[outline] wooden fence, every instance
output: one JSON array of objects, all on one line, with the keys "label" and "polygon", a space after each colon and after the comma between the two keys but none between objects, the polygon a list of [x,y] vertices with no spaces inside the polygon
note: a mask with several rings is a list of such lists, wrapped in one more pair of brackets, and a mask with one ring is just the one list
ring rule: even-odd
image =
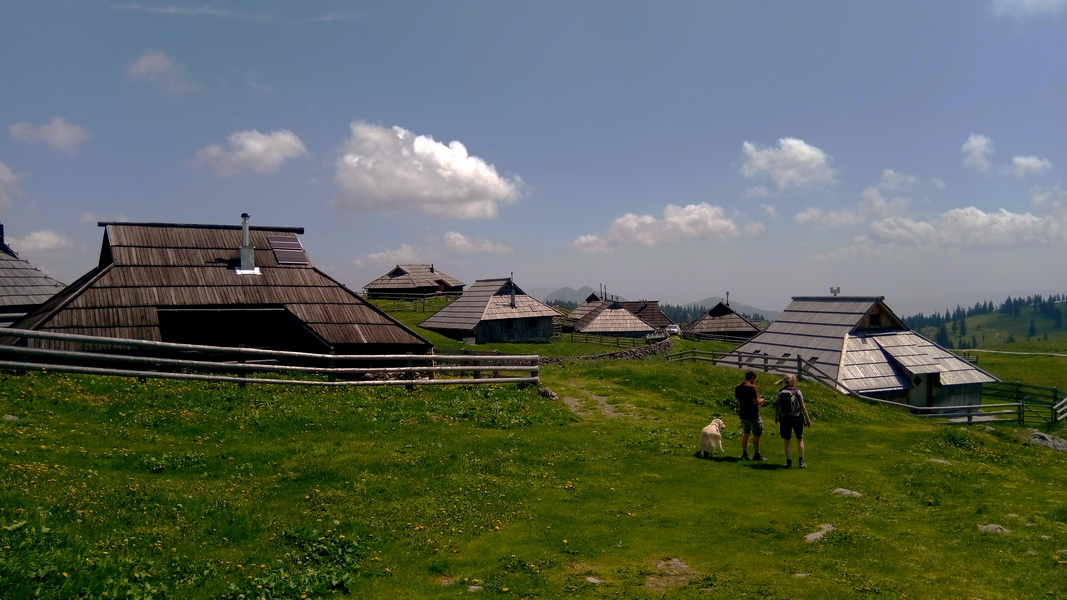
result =
[{"label": "wooden fence", "polygon": [[975,405],[922,407],[864,395],[854,391],[822,370],[819,366],[798,357],[787,358],[756,354],[688,350],[666,355],[665,361],[694,360],[711,362],[717,365],[780,374],[792,373],[802,380],[813,380],[831,389],[865,401],[889,405],[904,409],[919,417],[940,419],[952,423],[1011,421],[1024,425],[1040,425],[1051,427],[1067,419],[1067,399],[1061,389],[1014,383],[999,383],[983,384],[982,403]]},{"label": "wooden fence", "polygon": [[534,384],[539,383],[539,356],[535,355],[331,355],[249,348],[220,347],[42,332],[4,328],[1,335],[8,338],[50,340],[71,346],[80,345],[109,349],[104,351],[65,350],[0,344],[0,369],[37,370],[133,377],[235,382],[242,385],[251,383],[332,386],[440,385],[501,383]]}]

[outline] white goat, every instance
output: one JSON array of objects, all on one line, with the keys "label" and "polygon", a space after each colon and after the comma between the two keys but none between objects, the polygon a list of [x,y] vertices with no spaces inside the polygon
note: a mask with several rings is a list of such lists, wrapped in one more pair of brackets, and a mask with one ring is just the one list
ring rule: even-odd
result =
[{"label": "white goat", "polygon": [[701,436],[701,447],[702,457],[708,458],[709,454],[713,455],[714,451],[724,452],[722,444],[722,432],[725,426],[721,419],[715,418],[711,423],[702,429]]}]

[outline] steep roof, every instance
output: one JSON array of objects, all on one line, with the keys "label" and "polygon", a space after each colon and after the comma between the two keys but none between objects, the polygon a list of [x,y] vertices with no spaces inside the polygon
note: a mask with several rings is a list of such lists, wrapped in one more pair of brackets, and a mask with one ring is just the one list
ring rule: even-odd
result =
[{"label": "steep roof", "polygon": [[26,261],[21,259],[13,249],[5,243],[2,224],[0,224],[0,325],[5,325],[22,316],[28,311],[47,300],[64,288],[64,284],[51,278]]},{"label": "steep roof", "polygon": [[442,284],[449,287],[463,287],[465,283],[439,270],[433,264],[405,264],[398,265],[388,273],[363,286],[363,290],[370,291],[381,289],[412,289],[437,287]]},{"label": "steep roof", "polygon": [[471,331],[482,321],[559,316],[559,312],[524,292],[508,278],[478,280],[467,289],[461,296],[421,323],[420,327],[433,330],[437,329]]},{"label": "steep roof", "polygon": [[906,327],[903,323],[884,303],[884,297],[832,297],[795,297],[779,318],[763,332],[736,348],[731,354],[757,353],[776,358],[794,359],[799,356],[816,365],[825,373],[855,391],[880,391],[912,388],[910,381],[913,375],[938,372],[943,385],[993,382],[995,378]]},{"label": "steep roof", "polygon": [[645,334],[653,332],[655,328],[622,306],[621,302],[605,301],[588,313],[575,323],[575,330],[582,333],[597,334],[632,333],[640,333]]},{"label": "steep roof", "polygon": [[760,327],[735,311],[723,302],[719,302],[716,306],[710,309],[686,327],[685,332],[693,334],[735,335],[743,333],[757,333],[761,331]]},{"label": "steep roof", "polygon": [[662,329],[675,323],[659,308],[658,301],[652,300],[641,300],[639,301],[620,301],[619,305],[630,312],[643,321],[655,328]]},{"label": "steep roof", "polygon": [[99,265],[15,325],[21,328],[136,339],[160,340],[160,310],[284,309],[293,315],[325,343],[332,346],[374,345],[429,348],[431,344],[312,265],[298,237],[304,228],[282,227],[248,227],[248,235],[256,274],[240,274],[250,266],[241,264],[242,226],[151,223],[99,223],[104,229]]}]

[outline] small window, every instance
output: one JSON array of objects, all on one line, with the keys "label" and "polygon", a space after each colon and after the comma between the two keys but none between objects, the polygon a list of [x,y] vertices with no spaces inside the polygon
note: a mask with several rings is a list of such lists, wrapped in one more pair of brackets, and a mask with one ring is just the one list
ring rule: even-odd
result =
[{"label": "small window", "polygon": [[537,328],[538,324],[538,320],[534,318],[529,318],[527,324],[529,328]]},{"label": "small window", "polygon": [[869,325],[872,327],[881,327],[881,314],[871,314],[869,317]]}]

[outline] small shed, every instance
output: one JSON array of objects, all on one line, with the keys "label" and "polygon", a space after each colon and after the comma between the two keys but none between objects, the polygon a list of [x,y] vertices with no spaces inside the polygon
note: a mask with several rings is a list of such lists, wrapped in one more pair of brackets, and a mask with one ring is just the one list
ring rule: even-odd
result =
[{"label": "small shed", "polygon": [[622,306],[622,303],[615,301],[602,301],[600,305],[587,313],[575,323],[574,330],[580,333],[610,336],[639,338],[653,333],[655,328]]},{"label": "small shed", "polygon": [[687,335],[695,337],[724,338],[751,338],[762,331],[760,326],[734,311],[729,305],[720,302],[684,328],[683,332]]},{"label": "small shed", "polygon": [[980,404],[982,384],[998,381],[995,377],[910,329],[886,305],[883,297],[831,297],[795,297],[779,318],[764,331],[736,348],[722,362],[737,361],[737,355],[757,368],[767,364],[782,372],[795,371],[798,357],[812,364],[836,382],[835,387],[840,392],[853,391],[864,395],[907,404],[916,407],[946,407]]},{"label": "small shed", "polygon": [[501,342],[550,342],[553,334],[553,319],[561,315],[556,310],[522,291],[510,278],[478,280],[457,299],[421,323],[419,327],[440,333],[448,337],[474,344]]},{"label": "small shed", "polygon": [[51,278],[23,259],[5,242],[3,224],[0,224],[0,327],[10,325],[63,289],[66,285]]},{"label": "small shed", "polygon": [[388,273],[367,284],[363,288],[367,297],[376,299],[387,298],[420,297],[439,295],[458,295],[462,293],[465,283],[439,270],[432,264],[405,264],[398,265]]},{"label": "small shed", "polygon": [[[351,355],[430,353],[432,344],[312,265],[298,236],[304,230],[298,227],[251,227],[245,214],[241,226],[158,223],[103,222],[104,233],[98,266],[14,324],[18,328],[54,332],[215,346],[246,347]],[[68,347],[69,343],[29,340],[30,345]]]}]

